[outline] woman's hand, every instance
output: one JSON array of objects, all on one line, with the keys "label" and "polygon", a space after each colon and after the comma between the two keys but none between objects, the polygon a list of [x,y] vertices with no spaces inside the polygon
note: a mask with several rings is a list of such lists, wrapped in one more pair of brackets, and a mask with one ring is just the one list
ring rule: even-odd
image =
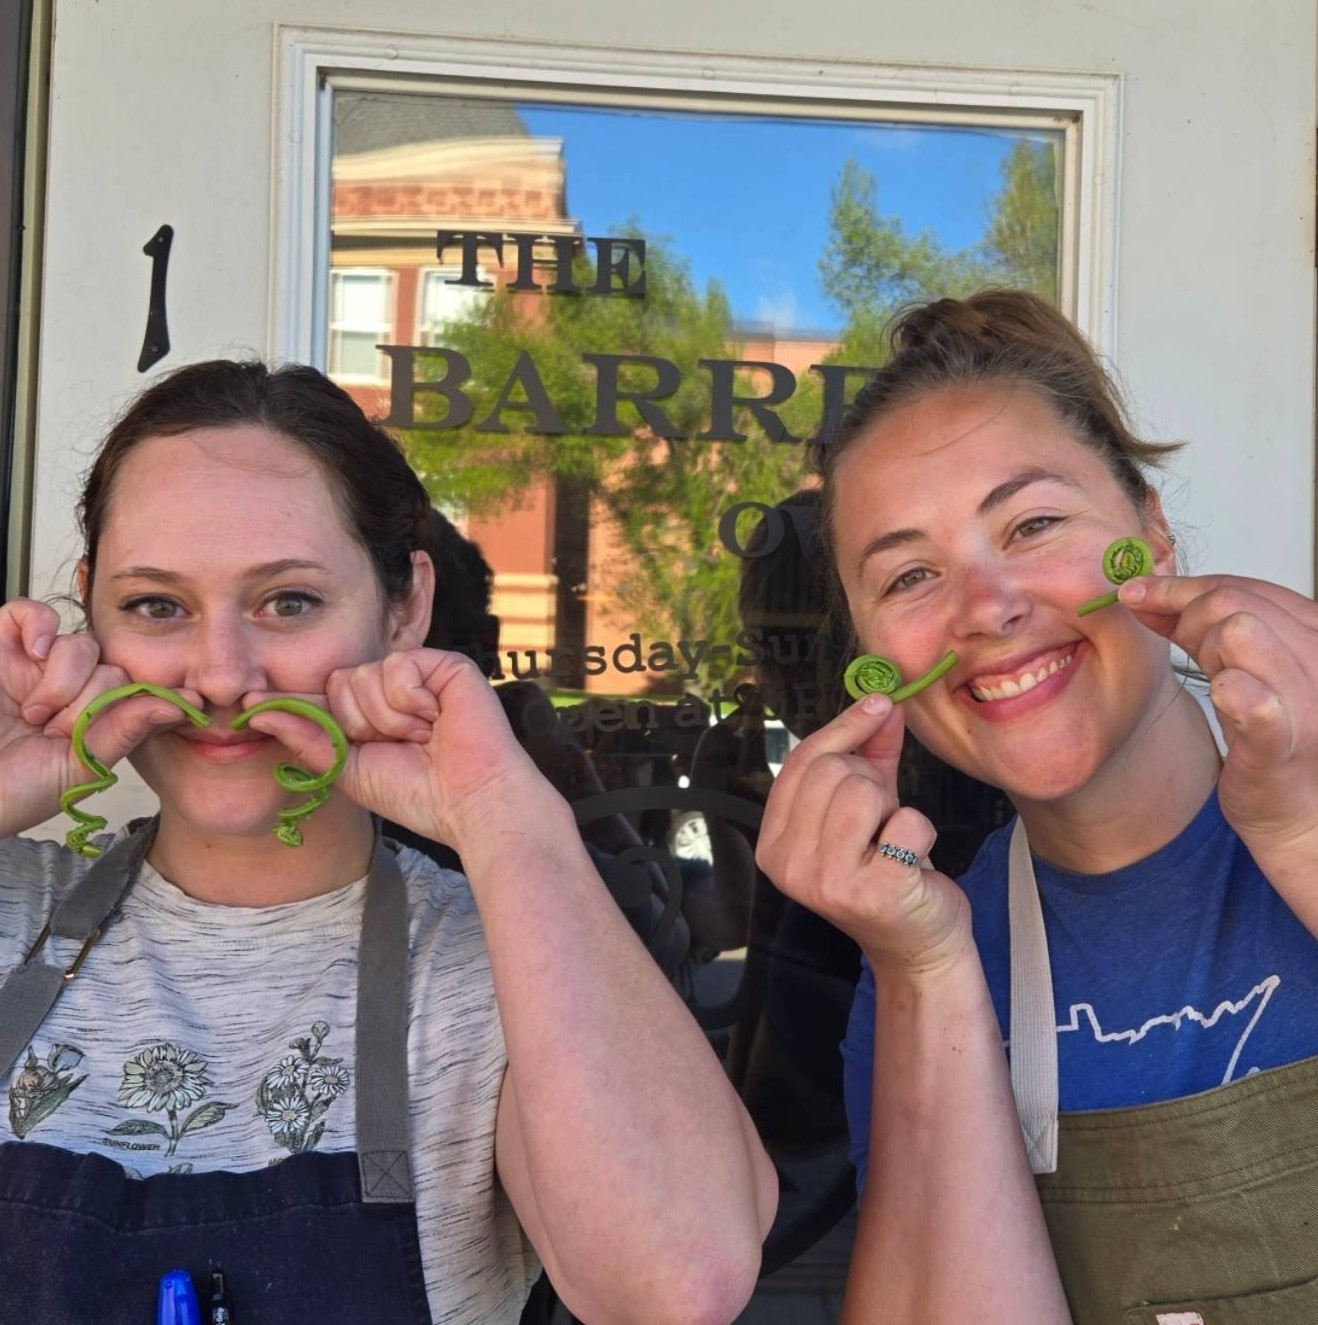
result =
[{"label": "woman's hand", "polygon": [[[898,806],[895,774],[902,746],[903,721],[886,696],[869,695],[800,743],[787,758],[769,796],[757,851],[758,863],[784,892],[842,929],[858,942],[873,965],[917,977],[955,967],[973,948],[968,900],[952,880],[925,865],[937,834],[927,818],[914,809]],[[912,865],[879,853],[880,842],[914,851],[922,863]]]},{"label": "woman's hand", "polygon": [[[420,649],[393,653],[380,660],[336,671],[327,680],[324,701],[350,741],[349,757],[335,786],[359,804],[425,837],[448,844],[461,852],[463,842],[493,823],[505,826],[520,812],[531,812],[527,796],[553,793],[515,739],[489,682],[469,659],[455,653]],[[279,740],[317,772],[329,767],[334,756],[328,737],[312,721],[284,712],[268,712],[253,718],[250,726]],[[253,704],[266,695],[248,696]]]},{"label": "woman's hand", "polygon": [[[10,836],[56,814],[62,792],[91,776],[73,751],[70,736],[78,715],[97,695],[130,681],[122,669],[101,663],[98,645],[89,634],[60,635],[58,614],[44,603],[18,598],[0,607],[0,836]],[[88,729],[87,749],[109,767],[117,763],[153,731],[184,720],[177,707],[150,696],[138,696],[108,708]],[[184,696],[197,703],[198,697],[190,693]]]},{"label": "woman's hand", "polygon": [[1123,584],[1119,599],[1148,627],[1181,647],[1210,679],[1210,697],[1218,714],[1229,749],[1218,785],[1222,812],[1275,884],[1274,870],[1306,869],[1311,890],[1318,870],[1318,603],[1271,583],[1234,576],[1152,577]]}]

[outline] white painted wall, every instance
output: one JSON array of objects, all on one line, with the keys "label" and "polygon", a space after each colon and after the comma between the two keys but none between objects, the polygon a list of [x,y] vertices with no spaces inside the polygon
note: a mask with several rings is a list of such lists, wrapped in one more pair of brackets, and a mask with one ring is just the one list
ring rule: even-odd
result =
[{"label": "white painted wall", "polygon": [[[652,49],[1115,73],[1123,79],[1116,360],[1148,434],[1191,441],[1169,488],[1170,505],[1199,567],[1262,575],[1311,592],[1313,563],[1314,367],[1313,234],[1316,16],[1313,0],[1074,0],[677,0],[620,6],[613,0],[377,1],[368,8],[345,0],[56,0],[32,588],[40,595],[68,589],[75,550],[70,513],[79,475],[113,411],[142,383],[136,372],[150,272],[140,248],[163,221],[176,227],[169,288],[172,365],[194,358],[268,348],[272,250],[273,97],[277,23],[352,28],[366,18],[376,30],[627,47],[634,58]],[[720,57],[708,55],[709,86],[719,86]]]}]

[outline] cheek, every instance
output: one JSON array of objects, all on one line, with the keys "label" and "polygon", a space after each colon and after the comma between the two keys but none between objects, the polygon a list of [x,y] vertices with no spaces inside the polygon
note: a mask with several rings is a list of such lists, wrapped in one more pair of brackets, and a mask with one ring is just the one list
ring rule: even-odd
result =
[{"label": "cheek", "polygon": [[900,606],[869,598],[860,601],[852,600],[851,617],[860,652],[878,655],[890,659],[898,666],[904,681],[912,680],[934,665],[947,649],[948,629],[941,606],[931,599],[921,605],[920,610],[902,611]]}]

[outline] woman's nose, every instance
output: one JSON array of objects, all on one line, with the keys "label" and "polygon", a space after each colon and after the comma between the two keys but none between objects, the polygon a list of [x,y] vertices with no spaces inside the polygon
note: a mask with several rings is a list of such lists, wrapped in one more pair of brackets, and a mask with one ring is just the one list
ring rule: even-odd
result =
[{"label": "woman's nose", "polygon": [[1016,578],[1002,567],[975,565],[962,572],[955,630],[962,635],[982,635],[1000,637],[1012,634],[1029,614],[1032,601]]},{"label": "woman's nose", "polygon": [[240,622],[211,620],[204,623],[194,638],[195,645],[189,664],[186,685],[199,693],[208,704],[216,708],[234,708],[247,692],[267,688],[255,646]]}]

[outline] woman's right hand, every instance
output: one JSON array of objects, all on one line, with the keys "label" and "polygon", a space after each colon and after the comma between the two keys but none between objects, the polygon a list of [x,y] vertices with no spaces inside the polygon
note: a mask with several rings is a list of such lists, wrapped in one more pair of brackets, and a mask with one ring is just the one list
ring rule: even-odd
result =
[{"label": "woman's right hand", "polygon": [[[855,938],[873,966],[916,977],[948,970],[973,952],[969,901],[953,881],[927,865],[937,833],[924,815],[897,802],[896,780],[904,729],[902,718],[887,696],[869,695],[800,743],[787,758],[769,796],[759,838],[757,862],[781,890]],[[915,866],[879,853],[880,842],[909,849],[921,860]]]},{"label": "woman's right hand", "polygon": [[[130,681],[121,668],[101,663],[97,641],[88,634],[60,635],[58,614],[45,603],[18,598],[0,606],[0,837],[12,836],[58,813],[60,795],[69,787],[93,777],[73,752],[70,736],[77,717],[93,697]],[[139,696],[111,706],[88,729],[87,748],[109,767],[119,761],[155,729],[181,720],[177,707],[149,696]]]}]

